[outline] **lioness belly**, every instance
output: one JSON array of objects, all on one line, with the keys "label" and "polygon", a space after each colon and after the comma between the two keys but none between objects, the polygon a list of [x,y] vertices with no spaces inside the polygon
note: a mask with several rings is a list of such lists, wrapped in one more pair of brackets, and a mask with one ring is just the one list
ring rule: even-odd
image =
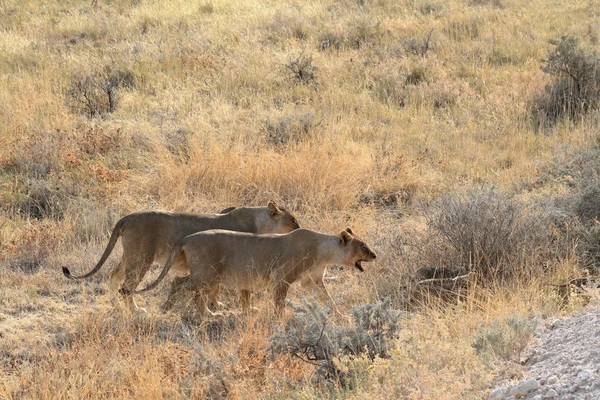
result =
[{"label": "lioness belly", "polygon": [[269,278],[255,268],[248,266],[241,267],[237,266],[230,269],[227,269],[222,276],[222,285],[226,287],[235,288],[239,290],[247,290],[252,291],[265,289],[269,285],[270,281]]}]

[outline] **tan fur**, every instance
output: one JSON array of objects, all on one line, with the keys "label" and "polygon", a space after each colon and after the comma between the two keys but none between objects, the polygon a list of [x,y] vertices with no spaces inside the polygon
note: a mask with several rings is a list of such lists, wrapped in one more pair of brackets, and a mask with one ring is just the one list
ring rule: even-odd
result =
[{"label": "tan fur", "polygon": [[[122,237],[123,255],[117,267],[110,272],[109,279],[111,292],[116,293],[122,287],[120,291],[127,306],[132,309],[137,307],[131,295],[154,262],[164,264],[178,242],[189,234],[212,229],[224,229],[232,231],[251,232],[259,234],[268,233],[288,233],[300,227],[295,217],[284,208],[280,208],[274,202],[269,202],[267,207],[252,207],[230,208],[222,211],[226,213],[210,215],[200,215],[154,211],[138,212],[123,217],[114,227],[109,243],[96,267],[85,275],[76,277],[71,275],[67,268],[63,268],[64,275],[73,279],[83,279],[93,275],[100,269],[112,251],[119,237]],[[172,261],[172,268],[182,274],[188,274],[189,268],[182,255]]]},{"label": "tan fur", "polygon": [[273,235],[259,235],[219,230],[206,231],[187,236],[178,244],[157,280],[138,293],[155,288],[164,277],[176,260],[183,258],[189,266],[190,275],[175,280],[164,309],[169,310],[182,292],[190,290],[195,292],[199,312],[211,312],[206,306],[206,297],[212,297],[221,285],[230,288],[237,288],[240,292],[242,308],[248,310],[250,293],[259,290],[269,288],[274,291],[274,301],[279,310],[282,307],[290,284],[304,277],[316,284],[322,294],[329,297],[323,282],[323,275],[328,264],[336,264],[358,268],[362,271],[361,261],[371,261],[377,257],[366,244],[352,234],[350,230],[344,231],[338,236],[324,234],[306,229],[299,229],[287,234]]}]

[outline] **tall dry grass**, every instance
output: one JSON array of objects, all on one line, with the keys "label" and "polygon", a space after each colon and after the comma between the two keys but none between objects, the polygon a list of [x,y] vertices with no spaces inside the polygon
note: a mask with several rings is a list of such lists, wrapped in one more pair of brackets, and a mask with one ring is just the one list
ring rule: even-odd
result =
[{"label": "tall dry grass", "polygon": [[[578,307],[576,298],[565,305],[551,287],[595,267],[594,226],[578,219],[577,206],[596,187],[594,158],[598,119],[592,114],[539,131],[532,108],[553,78],[539,68],[552,47],[547,41],[569,33],[593,49],[598,42],[592,2],[577,1],[550,4],[546,2],[450,0],[305,2],[212,1],[21,1],[0,1],[0,363],[0,398],[325,398],[483,398],[494,380],[518,377],[519,348],[506,345],[516,333],[515,343],[527,342],[530,332],[511,327]],[[262,314],[204,322],[183,320],[177,313],[161,315],[156,307],[166,294],[167,285],[139,300],[150,310],[148,316],[128,317],[109,309],[104,284],[108,269],[115,266],[118,252],[99,275],[83,285],[64,280],[59,271],[63,265],[79,271],[91,269],[101,254],[114,223],[126,213],[146,208],[211,213],[232,205],[259,205],[273,199],[289,207],[305,227],[333,233],[349,226],[380,255],[364,274],[330,268],[327,284],[343,314],[354,306],[391,296],[395,307],[406,311],[391,359],[344,358],[338,362],[354,376],[353,386],[344,388],[319,378],[314,366],[288,356],[267,354],[268,338],[291,314],[275,321]],[[523,246],[512,268],[529,272],[501,285],[480,282],[458,303],[445,303],[432,296],[419,305],[408,302],[418,267],[447,264],[456,256],[423,217],[438,198],[492,186],[530,210],[544,212],[548,236],[541,253]],[[223,293],[228,310],[239,307],[234,293]],[[291,298],[296,302],[311,291],[293,287]],[[258,308],[268,308],[268,298],[256,295]],[[332,323],[348,327],[350,322],[332,314]]]}]

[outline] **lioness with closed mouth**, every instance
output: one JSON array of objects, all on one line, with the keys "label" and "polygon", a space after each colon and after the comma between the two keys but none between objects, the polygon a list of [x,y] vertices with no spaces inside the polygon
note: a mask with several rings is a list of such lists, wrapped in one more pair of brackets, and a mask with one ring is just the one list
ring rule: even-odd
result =
[{"label": "lioness with closed mouth", "polygon": [[[241,303],[244,311],[248,310],[251,291],[272,288],[274,292],[274,302],[278,310],[282,308],[290,285],[305,275],[312,276],[311,272],[319,271],[322,275],[328,263],[354,267],[364,272],[362,263],[374,260],[376,255],[366,244],[355,236],[349,228],[338,235],[325,234],[306,229],[299,229],[286,234],[259,235],[219,230],[206,231],[187,236],[174,248],[162,272],[155,282],[135,293],[140,293],[156,287],[166,275],[176,259],[184,258],[189,266],[190,275],[175,279],[166,303],[163,307],[165,311],[170,309],[181,292],[190,290],[195,292],[198,310],[201,314],[213,312],[206,306],[206,297],[212,297],[221,285],[239,290]],[[315,282],[326,293],[322,277]]]},{"label": "lioness with closed mouth", "polygon": [[[225,229],[231,231],[250,232],[258,234],[271,233],[286,233],[301,228],[296,219],[290,212],[271,201],[264,207],[250,207],[228,208],[220,214],[204,215],[150,211],[129,214],[118,221],[113,230],[107,247],[94,269],[82,276],[73,276],[67,268],[63,268],[64,275],[72,279],[83,279],[94,275],[103,265],[112,251],[119,237],[122,237],[123,253],[122,258],[117,267],[109,273],[109,284],[111,292],[116,293],[122,283],[120,292],[128,309],[137,309],[132,293],[154,262],[164,264],[178,242],[189,234],[212,229]],[[182,255],[170,260],[170,267],[182,274],[188,274],[189,267]]]}]

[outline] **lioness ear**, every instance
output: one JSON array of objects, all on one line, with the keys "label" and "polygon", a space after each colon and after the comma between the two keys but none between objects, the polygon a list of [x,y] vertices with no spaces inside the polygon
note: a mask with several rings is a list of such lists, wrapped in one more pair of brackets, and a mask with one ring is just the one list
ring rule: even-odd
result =
[{"label": "lioness ear", "polygon": [[346,232],[350,233],[350,234],[354,235],[353,232],[350,228],[346,228]]},{"label": "lioness ear", "polygon": [[273,217],[277,215],[283,214],[283,213],[277,206],[273,201],[269,201],[267,206],[268,206],[270,216]]},{"label": "lioness ear", "polygon": [[340,242],[342,245],[346,245],[351,239],[352,241],[352,236],[346,231],[342,231],[340,234]]}]

